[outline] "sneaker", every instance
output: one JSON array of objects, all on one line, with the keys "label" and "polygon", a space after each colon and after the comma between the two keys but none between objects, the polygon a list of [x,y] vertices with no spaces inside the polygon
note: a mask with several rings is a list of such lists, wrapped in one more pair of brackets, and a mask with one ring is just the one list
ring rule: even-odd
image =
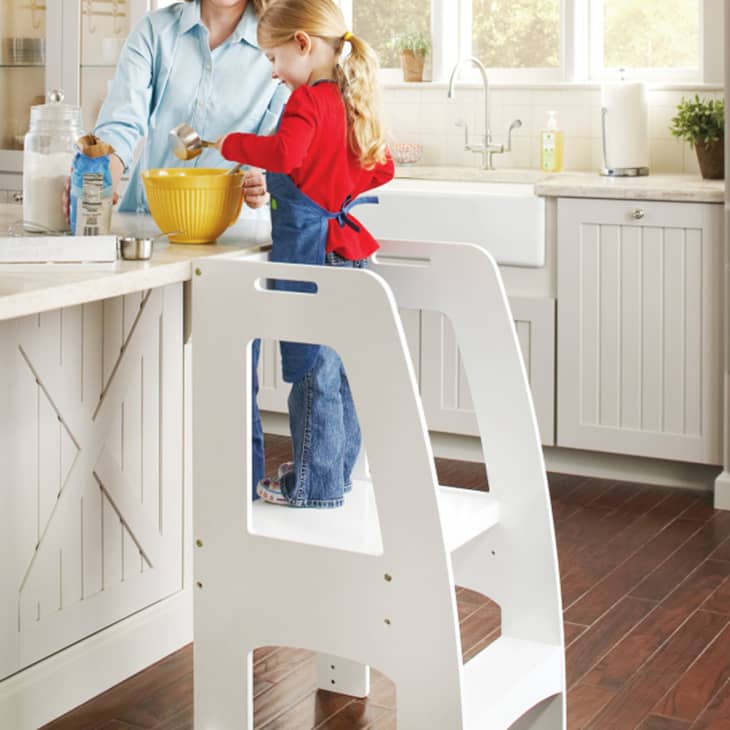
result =
[{"label": "sneaker", "polygon": [[289,501],[281,491],[281,487],[279,479],[263,478],[257,485],[256,489],[257,493],[263,500],[272,504],[283,505],[289,505]]},{"label": "sneaker", "polygon": [[295,462],[286,462],[281,464],[278,468],[277,477],[280,481],[286,474],[294,471],[295,467]]}]

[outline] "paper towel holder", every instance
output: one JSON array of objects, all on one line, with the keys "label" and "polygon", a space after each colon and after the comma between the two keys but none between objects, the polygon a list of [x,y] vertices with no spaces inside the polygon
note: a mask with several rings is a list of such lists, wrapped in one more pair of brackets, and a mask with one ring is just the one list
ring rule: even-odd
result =
[{"label": "paper towel holder", "polygon": [[635,167],[612,167],[609,163],[607,156],[606,121],[608,110],[604,105],[601,109],[602,150],[603,164],[600,174],[604,176],[619,177],[628,177],[649,176],[649,168],[645,166]]}]

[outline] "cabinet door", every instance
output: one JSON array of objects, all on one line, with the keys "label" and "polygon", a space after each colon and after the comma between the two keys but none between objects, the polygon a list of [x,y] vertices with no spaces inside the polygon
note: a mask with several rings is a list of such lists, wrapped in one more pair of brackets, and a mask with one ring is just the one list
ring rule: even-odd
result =
[{"label": "cabinet door", "polygon": [[31,664],[182,589],[182,285],[172,286],[0,323],[0,362],[2,366],[0,435],[3,475],[0,484],[0,526],[5,546],[0,555],[0,581],[5,588],[0,594],[0,678]]},{"label": "cabinet door", "polygon": [[721,205],[682,203],[561,199],[558,205],[558,373],[557,444],[563,446],[712,464],[722,464],[721,343],[722,286]]},{"label": "cabinet door", "polygon": [[[422,340],[421,392],[429,430],[477,436],[478,428],[467,381],[453,330],[449,320],[440,313],[423,311]],[[555,299],[510,297],[509,302],[532,396],[542,444],[549,445],[554,444],[554,413]]]},{"label": "cabinet door", "polygon": [[[288,412],[287,401],[290,385],[282,380],[279,350],[277,341],[263,339],[262,343],[258,374],[260,387],[258,399],[259,410],[283,413]],[[415,373],[418,383],[420,379],[420,342],[421,314],[420,310],[399,309],[399,310]]]}]

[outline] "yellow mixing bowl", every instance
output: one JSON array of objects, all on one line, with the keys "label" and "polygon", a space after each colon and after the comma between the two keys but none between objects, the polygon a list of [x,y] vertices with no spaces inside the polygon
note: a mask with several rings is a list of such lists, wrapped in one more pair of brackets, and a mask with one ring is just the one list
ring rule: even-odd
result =
[{"label": "yellow mixing bowl", "polygon": [[144,170],[142,176],[152,217],[162,232],[182,231],[169,237],[172,242],[193,244],[212,243],[238,218],[243,202],[242,194],[243,172],[226,175],[224,169],[184,168],[169,168]]}]

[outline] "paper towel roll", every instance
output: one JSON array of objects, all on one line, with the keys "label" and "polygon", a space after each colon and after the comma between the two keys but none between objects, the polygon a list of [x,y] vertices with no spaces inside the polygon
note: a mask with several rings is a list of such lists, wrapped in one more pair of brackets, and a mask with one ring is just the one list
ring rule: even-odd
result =
[{"label": "paper towel roll", "polygon": [[641,82],[622,81],[615,83],[607,83],[602,86],[601,113],[605,115],[605,142],[604,157],[606,167],[614,169],[619,168],[634,168],[649,167],[648,120],[648,105],[645,85]]}]

